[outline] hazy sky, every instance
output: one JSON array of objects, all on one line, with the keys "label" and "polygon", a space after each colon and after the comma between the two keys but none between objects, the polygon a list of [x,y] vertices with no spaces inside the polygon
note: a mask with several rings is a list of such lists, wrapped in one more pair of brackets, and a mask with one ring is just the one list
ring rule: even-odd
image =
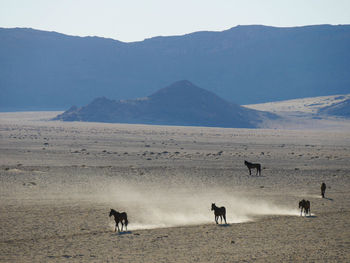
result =
[{"label": "hazy sky", "polygon": [[294,26],[318,24],[350,24],[350,0],[172,0],[81,0],[0,0],[0,27],[26,27],[82,36],[93,35],[112,38],[127,42],[136,41],[155,36],[163,35],[179,35],[201,30],[220,31],[239,25],[259,24],[277,26]]}]

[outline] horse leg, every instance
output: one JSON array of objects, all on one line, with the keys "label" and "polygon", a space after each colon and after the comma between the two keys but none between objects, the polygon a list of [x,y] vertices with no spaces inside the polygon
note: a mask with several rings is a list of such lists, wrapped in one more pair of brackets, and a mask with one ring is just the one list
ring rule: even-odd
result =
[{"label": "horse leg", "polygon": [[227,224],[226,219],[225,213],[223,216],[225,223],[226,224]]},{"label": "horse leg", "polygon": [[122,224],[121,231],[123,231],[123,225],[124,225],[122,221],[121,222],[121,226]]},{"label": "horse leg", "polygon": [[251,169],[249,168],[248,167],[249,171],[249,175],[251,175]]},{"label": "horse leg", "polygon": [[222,215],[220,215],[220,221],[222,225]]},{"label": "horse leg", "polygon": [[215,215],[215,221],[217,225],[218,223],[218,216]]}]

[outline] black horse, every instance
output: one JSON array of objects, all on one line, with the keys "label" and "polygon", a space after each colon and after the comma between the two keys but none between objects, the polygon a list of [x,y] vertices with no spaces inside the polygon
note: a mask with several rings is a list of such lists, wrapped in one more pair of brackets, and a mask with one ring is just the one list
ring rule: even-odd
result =
[{"label": "black horse", "polygon": [[256,169],[256,175],[259,175],[257,174],[261,175],[261,164],[257,163],[251,163],[247,161],[244,161],[244,164],[248,167],[249,171],[249,175],[251,175],[251,169]]},{"label": "black horse", "polygon": [[211,210],[212,211],[214,211],[215,219],[216,224],[218,224],[218,218],[220,215],[221,222],[222,224],[222,218],[224,218],[225,224],[227,224],[226,219],[226,211],[225,207],[220,207],[220,208],[215,205],[215,203],[212,203]]},{"label": "black horse", "polygon": [[299,207],[301,210],[301,214],[300,214],[301,216],[304,209],[304,215],[306,216],[308,213],[310,217],[311,213],[311,207],[310,202],[311,201],[307,200],[304,199],[299,202]]},{"label": "black horse", "polygon": [[123,231],[123,227],[125,223],[125,225],[126,231],[127,229],[128,221],[127,216],[128,215],[124,212],[119,213],[113,209],[112,208],[109,214],[109,216],[110,218],[113,214],[115,221],[116,225],[115,226],[115,233],[118,228],[118,232],[120,232],[119,225],[120,222],[122,226],[121,228],[121,231]]}]

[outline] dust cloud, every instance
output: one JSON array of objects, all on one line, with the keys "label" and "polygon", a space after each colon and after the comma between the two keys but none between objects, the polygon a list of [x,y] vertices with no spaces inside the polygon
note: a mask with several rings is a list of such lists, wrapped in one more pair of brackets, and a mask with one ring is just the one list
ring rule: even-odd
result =
[{"label": "dust cloud", "polygon": [[[211,209],[211,204],[215,202],[217,206],[226,206],[226,211],[227,223],[240,223],[254,220],[255,216],[270,215],[291,215],[295,216],[299,215],[299,211],[295,208],[281,207],[269,201],[262,200],[257,198],[245,197],[240,194],[224,190],[219,187],[207,186],[203,184],[182,186],[178,185],[170,187],[168,185],[144,183],[134,184],[119,181],[118,183],[111,183],[102,187],[103,191],[91,191],[87,197],[94,201],[105,205],[120,211],[125,211],[128,215],[130,230],[143,229],[148,229],[214,223],[214,213]],[[112,219],[110,225],[114,228],[114,222]]]},{"label": "dust cloud", "polygon": [[[226,210],[227,224],[240,223],[254,220],[257,216],[270,215],[287,215],[298,216],[300,212],[296,207],[287,207],[279,205],[277,201],[265,200],[251,193],[238,192],[224,187],[207,184],[203,181],[176,183],[137,181],[118,178],[100,178],[94,177],[85,182],[57,181],[44,188],[39,187],[40,183],[32,188],[27,193],[16,191],[16,198],[30,202],[44,202],[67,205],[82,206],[90,209],[96,206],[105,210],[107,219],[110,207],[120,212],[125,211],[128,215],[129,223],[128,230],[163,228],[181,226],[214,223],[214,213],[211,209],[211,204],[215,202],[218,207],[225,206]],[[114,219],[110,218],[105,220],[114,228]]]}]

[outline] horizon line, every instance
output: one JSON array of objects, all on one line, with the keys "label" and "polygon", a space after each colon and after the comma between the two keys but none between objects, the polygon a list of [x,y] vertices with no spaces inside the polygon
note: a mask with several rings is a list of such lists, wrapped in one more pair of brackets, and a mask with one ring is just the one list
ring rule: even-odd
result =
[{"label": "horizon line", "polygon": [[110,37],[95,35],[83,35],[69,34],[53,30],[48,30],[30,27],[0,27],[0,29],[28,29],[38,31],[53,33],[59,34],[72,37],[89,38],[99,38],[111,40],[116,41],[123,43],[134,43],[141,42],[152,39],[157,38],[176,37],[180,37],[203,32],[208,32],[219,33],[231,30],[236,28],[243,27],[259,27],[278,28],[282,29],[295,28],[300,28],[318,26],[350,26],[350,24],[311,24],[307,25],[287,26],[276,26],[260,24],[243,24],[241,25],[239,24],[232,27],[226,29],[220,30],[203,30],[195,31],[187,33],[171,35],[158,35],[142,39],[144,40],[126,41],[118,40],[118,39]]}]

